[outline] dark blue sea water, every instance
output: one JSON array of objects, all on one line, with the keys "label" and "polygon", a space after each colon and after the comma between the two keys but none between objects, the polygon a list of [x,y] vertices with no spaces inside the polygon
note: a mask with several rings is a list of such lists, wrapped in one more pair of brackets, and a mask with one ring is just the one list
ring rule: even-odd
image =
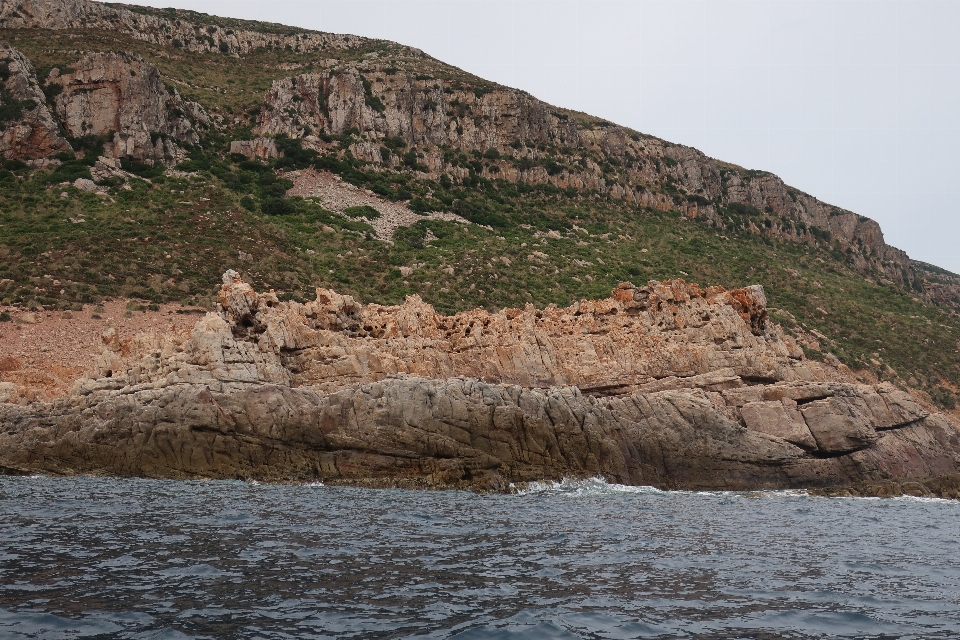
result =
[{"label": "dark blue sea water", "polygon": [[186,482],[104,479],[0,478],[0,638],[690,638],[960,638],[960,503],[918,499],[825,499],[796,494],[667,493],[587,481],[538,488],[519,495],[369,490],[315,486],[277,486],[230,482]]}]

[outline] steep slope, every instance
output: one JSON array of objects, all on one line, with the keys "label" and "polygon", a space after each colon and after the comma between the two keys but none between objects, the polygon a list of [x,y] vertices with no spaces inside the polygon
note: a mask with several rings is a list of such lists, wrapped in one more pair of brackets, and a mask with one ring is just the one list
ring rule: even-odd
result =
[{"label": "steep slope", "polygon": [[[549,184],[561,189],[588,190],[656,209],[678,209],[690,217],[703,216],[720,228],[737,224],[721,213],[725,205],[748,205],[760,218],[757,223],[776,236],[803,242],[822,234],[855,253],[858,268],[879,269],[909,285],[915,278],[907,254],[886,244],[877,222],[827,204],[788,186],[770,173],[748,171],[710,159],[693,148],[675,145],[607,123],[576,119],[516,89],[473,87],[379,64],[297,76],[274,82],[258,115],[256,133],[302,138],[314,131],[336,136],[355,129],[369,139],[349,146],[352,155],[373,166],[402,167],[402,157],[380,151],[384,140],[399,139],[423,152],[415,159],[421,170],[435,176],[444,174],[461,181],[474,175],[530,184]],[[479,159],[467,156],[472,152],[481,152]],[[322,149],[318,139],[311,146]]]},{"label": "steep slope", "polygon": [[[0,195],[0,301],[7,305],[76,307],[109,296],[128,295],[147,301],[209,302],[215,274],[240,263],[250,281],[304,301],[314,286],[331,286],[366,299],[394,303],[415,292],[447,313],[468,308],[558,304],[601,295],[620,281],[690,277],[735,288],[762,281],[785,328],[816,358],[839,358],[870,379],[889,379],[923,389],[948,408],[960,381],[959,281],[952,275],[917,263],[886,243],[877,223],[788,187],[775,176],[710,159],[698,151],[546,104],[528,94],[490,83],[395,43],[236,21],[193,13],[68,0],[39,2],[0,2],[0,33],[36,68],[23,76],[45,96],[35,109],[46,112],[80,159],[63,149],[38,172],[9,162]],[[347,203],[319,187],[339,179],[364,196]]]}]

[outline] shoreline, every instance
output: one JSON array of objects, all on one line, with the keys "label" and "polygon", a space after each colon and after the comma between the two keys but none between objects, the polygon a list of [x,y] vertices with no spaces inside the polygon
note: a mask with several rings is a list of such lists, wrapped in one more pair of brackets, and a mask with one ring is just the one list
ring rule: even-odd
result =
[{"label": "shoreline", "polygon": [[252,479],[270,482],[314,481],[355,486],[452,489],[502,493],[521,483],[598,475],[622,485],[701,490],[813,489],[830,495],[957,495],[954,475],[960,473],[960,427],[946,415],[930,412],[907,392],[891,384],[862,384],[846,367],[810,361],[796,343],[767,318],[765,293],[759,285],[731,291],[674,281],[619,285],[606,300],[582,301],[568,308],[476,310],[445,317],[414,295],[396,307],[367,304],[322,288],[310,303],[280,302],[273,292],[257,293],[233,271],[224,274],[218,310],[204,315],[191,328],[155,328],[128,338],[109,322],[99,334],[100,354],[67,394],[49,402],[0,403],[0,467],[11,471],[137,477]]}]

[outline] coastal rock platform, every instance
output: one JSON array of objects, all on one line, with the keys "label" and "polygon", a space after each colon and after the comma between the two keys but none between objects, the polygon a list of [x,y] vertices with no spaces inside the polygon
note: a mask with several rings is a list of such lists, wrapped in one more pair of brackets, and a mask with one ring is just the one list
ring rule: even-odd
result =
[{"label": "coastal rock platform", "polygon": [[523,482],[599,475],[612,482],[665,488],[742,490],[857,486],[857,496],[876,485],[889,494],[956,489],[957,482],[931,481],[960,473],[960,428],[946,416],[926,411],[909,393],[890,384],[860,385],[847,368],[806,360],[800,347],[766,316],[766,298],[760,286],[730,291],[675,281],[620,285],[607,300],[582,301],[567,308],[476,310],[445,317],[415,295],[399,306],[362,305],[352,298],[321,288],[312,303],[280,302],[273,293],[258,293],[232,272],[226,272],[218,311],[209,313],[188,330],[146,333],[124,339],[109,324],[102,333],[103,351],[95,367],[64,396],[51,402],[0,403],[0,471],[11,473],[96,474],[174,478],[236,478],[299,482],[502,491]]}]

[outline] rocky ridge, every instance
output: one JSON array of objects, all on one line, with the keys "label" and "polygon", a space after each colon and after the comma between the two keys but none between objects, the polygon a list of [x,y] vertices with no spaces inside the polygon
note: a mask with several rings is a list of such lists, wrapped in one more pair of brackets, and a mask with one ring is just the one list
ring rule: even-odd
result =
[{"label": "rocky ridge", "polygon": [[728,291],[675,281],[619,286],[607,300],[583,301],[567,308],[479,310],[444,317],[414,296],[399,306],[366,305],[322,288],[311,303],[279,302],[273,292],[259,294],[229,271],[220,292],[220,310],[207,315],[190,330],[122,337],[109,325],[102,334],[104,349],[95,371],[75,384],[70,394],[52,403],[0,404],[0,463],[8,472],[99,473],[161,477],[234,477],[412,487],[466,487],[503,491],[513,482],[601,475],[612,481],[669,488],[738,489],[809,487],[925,480],[960,472],[960,429],[944,416],[927,412],[906,393],[892,386],[854,384],[847,370],[805,360],[800,349],[766,318],[765,297],[760,287]]},{"label": "rocky ridge", "polygon": [[395,169],[404,167],[403,157],[382,146],[389,139],[399,139],[416,148],[416,161],[422,171],[434,177],[444,174],[463,180],[474,174],[487,178],[588,190],[658,209],[679,208],[691,217],[705,217],[721,227],[728,223],[718,205],[743,204],[777,218],[776,227],[754,230],[799,242],[811,242],[824,232],[855,252],[858,268],[882,270],[890,278],[910,284],[914,279],[912,263],[904,252],[886,244],[876,221],[828,204],[786,185],[773,174],[747,170],[712,159],[693,148],[672,144],[607,122],[582,120],[542,102],[522,90],[497,87],[480,89],[378,64],[341,66],[335,70],[295,76],[273,82],[258,116],[256,131],[263,136],[283,135],[304,140],[307,146],[323,151],[326,147],[313,133],[339,135],[354,129],[367,137],[351,146],[349,152],[374,166]]},{"label": "rocky ridge", "polygon": [[[85,0],[0,0],[0,27],[67,30],[88,29],[119,32],[156,45],[164,45],[199,53],[216,53],[230,55],[244,54],[262,48],[288,49],[299,52],[321,51],[327,49],[347,50],[367,46],[376,41],[355,36],[324,33],[286,28],[279,25],[259,24],[259,29],[242,28],[246,25],[241,21],[228,21],[238,25],[230,28],[211,16],[180,10],[158,10],[122,4],[107,4]],[[407,53],[417,53],[412,49]]]},{"label": "rocky ridge", "polygon": [[[553,107],[524,92],[487,83],[444,79],[422,73],[423,53],[400,46],[381,61],[373,52],[361,62],[348,62],[329,57],[315,61],[329,69],[274,81],[257,118],[256,133],[266,136],[281,134],[304,140],[307,147],[328,150],[318,135],[339,135],[356,129],[362,136],[348,151],[376,168],[396,170],[412,167],[435,179],[444,173],[461,181],[476,176],[589,191],[659,209],[677,209],[721,228],[745,225],[757,233],[798,242],[835,241],[860,271],[883,273],[883,277],[925,293],[928,299],[957,309],[958,286],[925,286],[925,277],[904,252],[887,244],[876,221],[828,204],[785,184],[773,174],[745,169],[706,157],[695,149],[656,139],[613,124]],[[45,2],[6,0],[0,3],[0,27],[39,29],[97,29],[124,33],[152,44],[217,55],[240,55],[272,47],[301,53],[369,48],[379,41],[213,18],[199,14],[72,0]],[[206,115],[195,109],[173,108],[188,117],[155,122],[133,123],[129,132],[119,129],[108,155],[175,162],[183,157],[170,140],[190,141],[190,127],[201,129],[208,124]],[[69,103],[73,113],[57,113],[73,136],[95,125],[83,105],[59,99],[58,104]],[[382,145],[389,139],[402,140],[413,147],[411,159]],[[756,219],[734,220],[723,211],[742,206]],[[167,101],[160,92],[144,86],[148,105]],[[133,99],[130,112],[136,112],[139,100]],[[76,88],[82,95],[89,88],[81,85]]]},{"label": "rocky ridge", "polygon": [[[398,154],[381,149],[386,138],[398,138],[417,148],[413,165],[434,177],[444,173],[462,180],[471,175],[586,190],[660,209],[679,209],[692,217],[704,217],[720,227],[741,223],[723,215],[723,206],[745,205],[753,212],[771,217],[748,222],[756,232],[800,242],[815,242],[827,237],[840,243],[862,271],[881,270],[886,277],[909,286],[922,287],[921,279],[905,253],[886,244],[877,222],[823,202],[789,186],[770,173],[748,170],[709,158],[695,149],[662,141],[613,124],[553,107],[522,91],[484,83],[442,80],[417,68],[418,60],[426,59],[421,52],[403,47],[394,52],[403,62],[370,57],[361,63],[327,58],[316,61],[331,69],[277,80],[266,95],[256,123],[256,132],[267,137],[279,134],[306,140],[308,146],[324,148],[312,134],[339,135],[354,128],[367,137],[352,145],[349,152],[377,167],[396,169],[403,165]],[[224,20],[198,14],[76,0],[43,1],[5,0],[0,3],[0,28],[95,29],[121,32],[152,44],[218,55],[239,55],[265,48],[279,48],[301,53],[365,48],[377,42],[352,36],[317,33],[266,25],[226,28]],[[139,140],[114,142],[117,151],[138,154],[145,145],[142,133]],[[67,120],[83,123],[82,109]],[[152,132],[167,134],[168,127],[158,127]],[[203,125],[199,113],[193,124]],[[153,155],[169,156],[168,150]]]}]

